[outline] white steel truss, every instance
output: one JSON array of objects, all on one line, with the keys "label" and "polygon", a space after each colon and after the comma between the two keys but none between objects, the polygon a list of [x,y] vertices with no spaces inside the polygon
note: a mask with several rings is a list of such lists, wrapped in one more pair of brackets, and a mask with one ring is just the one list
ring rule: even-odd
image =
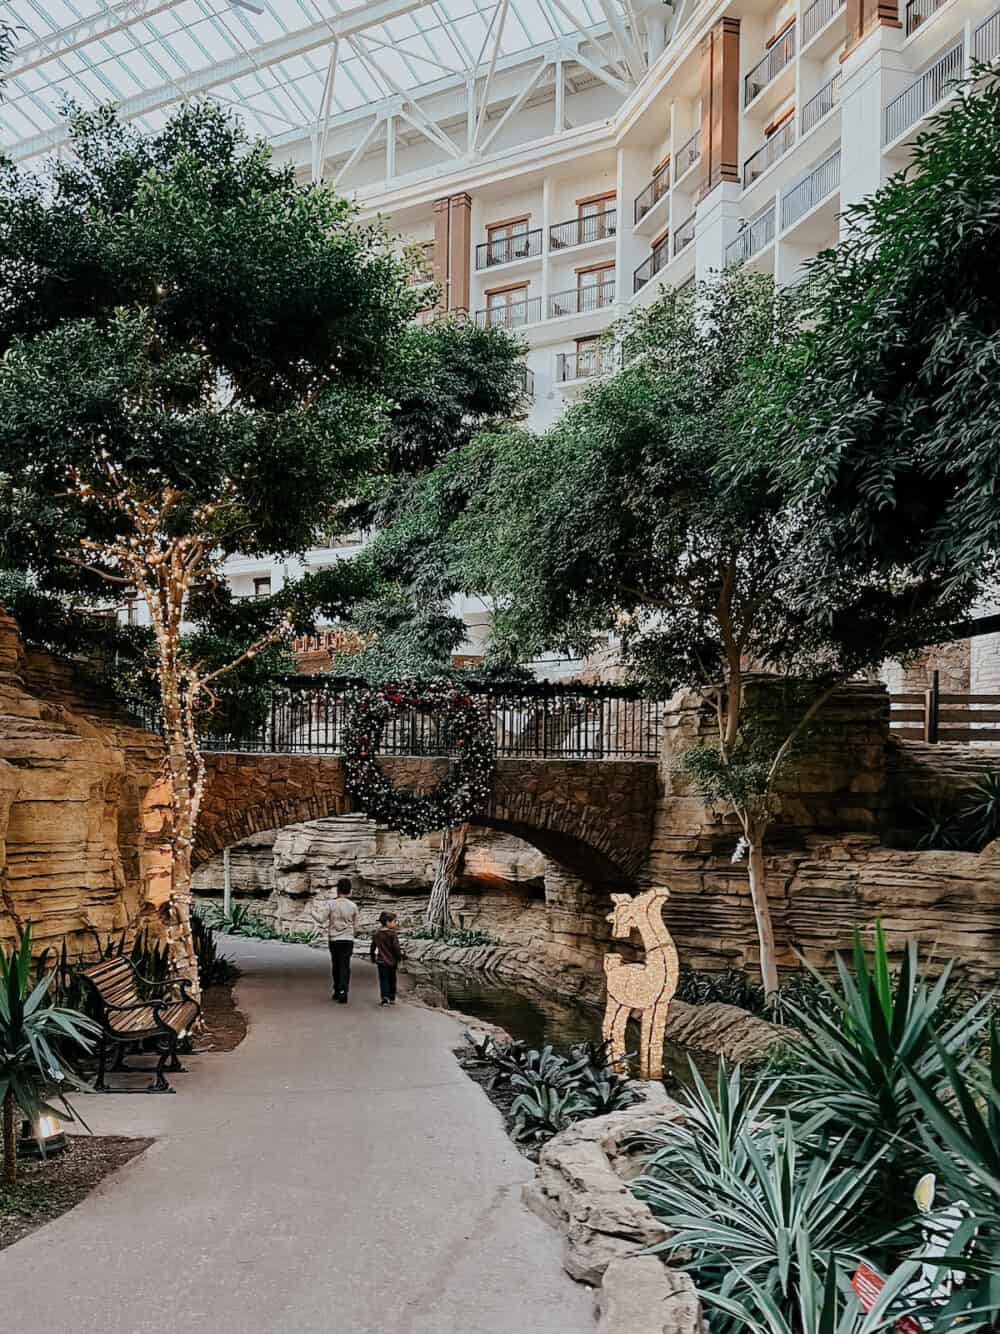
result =
[{"label": "white steel truss", "polygon": [[115,102],[122,118],[156,129],[177,103],[209,95],[243,113],[251,133],[265,135],[291,151],[317,177],[331,173],[343,185],[360,159],[384,145],[386,178],[396,176],[398,148],[416,136],[431,144],[443,162],[477,158],[491,151],[519,112],[541,100],[553,101],[555,130],[569,123],[566,99],[581,87],[600,86],[622,100],[642,77],[673,6],[662,0],[251,0],[7,0],[14,21],[24,35],[6,80],[5,99],[0,105],[0,151],[22,162],[60,149],[69,139],[65,107]]}]

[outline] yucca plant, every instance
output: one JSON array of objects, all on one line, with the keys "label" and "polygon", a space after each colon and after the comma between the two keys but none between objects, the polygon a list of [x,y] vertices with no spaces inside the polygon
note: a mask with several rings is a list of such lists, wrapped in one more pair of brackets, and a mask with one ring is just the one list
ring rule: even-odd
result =
[{"label": "yucca plant", "polygon": [[1000,836],[1000,771],[986,771],[968,792],[969,801],[962,809],[960,819],[968,831],[970,842],[976,847],[983,847]]},{"label": "yucca plant", "polygon": [[18,1109],[34,1125],[43,1114],[59,1115],[69,1122],[78,1119],[68,1101],[67,1092],[87,1087],[64,1058],[63,1049],[70,1046],[89,1053],[101,1029],[79,1011],[52,1005],[48,999],[54,974],[33,983],[30,927],[28,923],[12,953],[0,952],[0,1099],[3,1127],[3,1173],[5,1184],[14,1185],[17,1171],[16,1130]]},{"label": "yucca plant", "polygon": [[939,1055],[948,1080],[943,1099],[936,1085],[912,1071],[907,1071],[913,1094],[926,1120],[919,1131],[950,1196],[951,1213],[958,1215],[958,1227],[951,1221],[945,1253],[932,1261],[942,1274],[964,1272],[966,1278],[940,1300],[933,1329],[951,1334],[991,1329],[1000,1314],[1000,1026],[995,1019],[991,1025],[989,1066],[964,1070],[944,1048]]},{"label": "yucca plant", "polygon": [[857,1161],[868,1161],[873,1146],[886,1146],[887,1192],[884,1199],[889,1213],[909,1199],[912,1181],[907,1189],[902,1178],[924,1170],[918,1132],[921,1114],[908,1071],[930,1084],[945,1077],[944,1054],[958,1054],[967,1061],[972,1044],[988,1021],[985,996],[944,1026],[938,1022],[945,1016],[944,999],[950,976],[949,964],[932,984],[921,977],[916,944],[908,943],[898,975],[892,977],[884,934],[880,923],[876,925],[874,952],[870,965],[857,930],[854,938],[853,969],[838,955],[836,985],[815,974],[833,1006],[794,1014],[801,1033],[797,1064],[784,1078],[796,1099],[791,1109],[809,1133],[818,1132],[836,1137],[855,1135]]},{"label": "yucca plant", "polygon": [[[575,1088],[561,1088],[543,1084],[527,1086],[515,1099],[511,1107],[511,1135],[516,1142],[536,1145],[550,1138],[587,1114],[586,1104]],[[525,1083],[522,1076],[515,1076],[514,1084],[519,1080]]]}]

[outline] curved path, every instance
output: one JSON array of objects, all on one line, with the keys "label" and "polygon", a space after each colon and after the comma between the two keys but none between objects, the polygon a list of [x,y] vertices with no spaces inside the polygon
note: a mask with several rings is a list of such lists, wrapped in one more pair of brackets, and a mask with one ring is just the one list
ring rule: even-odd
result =
[{"label": "curved path", "polygon": [[72,1211],[0,1254],[0,1287],[6,1311],[46,1311],[79,1334],[153,1334],[178,1330],[224,1334],[585,1334],[593,1332],[592,1295],[563,1275],[558,1236],[523,1208],[518,1195],[532,1168],[514,1149],[485,1094],[462,1073],[452,1055],[462,1028],[454,1019],[413,1005],[379,1008],[373,967],[357,963],[350,1006],[330,1003],[327,955],[304,947],[227,939],[225,950],[244,966],[238,999],[251,1024],[248,1037],[235,1052],[192,1057],[175,1097],[87,1097],[81,1108],[95,1132],[158,1136],[157,1141]]}]

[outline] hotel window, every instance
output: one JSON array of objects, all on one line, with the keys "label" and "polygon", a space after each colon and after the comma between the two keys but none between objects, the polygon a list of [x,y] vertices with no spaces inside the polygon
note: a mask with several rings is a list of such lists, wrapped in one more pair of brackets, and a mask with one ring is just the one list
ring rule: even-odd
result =
[{"label": "hotel window", "polygon": [[578,219],[579,243],[583,244],[602,239],[615,234],[616,208],[616,192],[609,192],[604,194],[583,199],[577,201]]},{"label": "hotel window", "polygon": [[581,314],[613,304],[615,292],[615,266],[613,262],[599,266],[593,266],[577,271],[578,310]]},{"label": "hotel window", "polygon": [[529,285],[525,283],[487,292],[486,297],[488,314],[487,321],[491,326],[509,328],[526,323],[528,306],[527,298]]},{"label": "hotel window", "polygon": [[488,264],[500,264],[528,256],[530,243],[528,236],[529,226],[529,215],[487,225]]},{"label": "hotel window", "polygon": [[253,596],[256,598],[261,598],[269,596],[271,592],[271,576],[255,577],[253,583]]}]

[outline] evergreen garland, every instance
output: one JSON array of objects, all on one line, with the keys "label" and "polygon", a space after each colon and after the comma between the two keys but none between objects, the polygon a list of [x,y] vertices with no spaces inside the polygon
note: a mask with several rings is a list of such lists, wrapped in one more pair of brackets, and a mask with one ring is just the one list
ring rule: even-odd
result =
[{"label": "evergreen garland", "polygon": [[[446,681],[423,684],[407,679],[358,693],[343,733],[347,785],[357,807],[373,820],[412,837],[472,821],[486,803],[492,790],[496,758],[494,727],[484,701],[478,700]],[[376,760],[388,722],[402,713],[433,716],[437,720],[434,754],[441,754],[440,741],[453,756],[451,771],[429,794],[420,795],[397,790]]]}]

